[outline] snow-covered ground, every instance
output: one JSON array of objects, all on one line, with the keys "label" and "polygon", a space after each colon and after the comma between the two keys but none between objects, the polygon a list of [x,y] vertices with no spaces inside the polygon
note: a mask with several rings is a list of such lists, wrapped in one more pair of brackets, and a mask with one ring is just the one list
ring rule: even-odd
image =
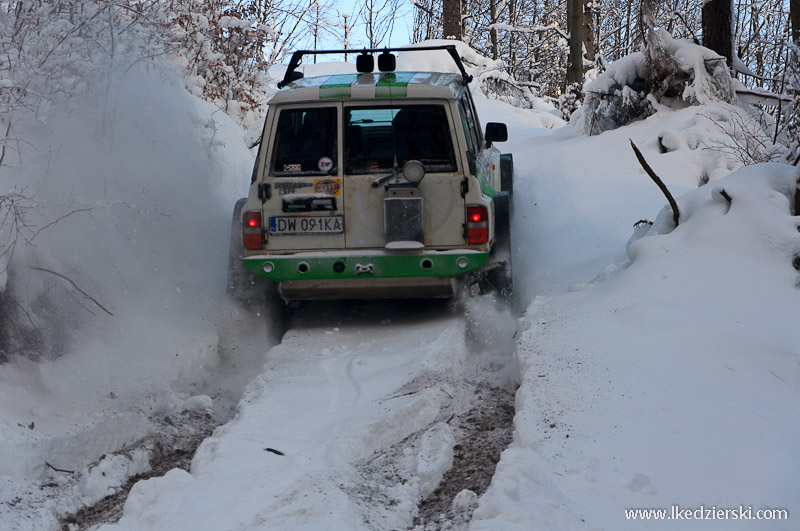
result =
[{"label": "snow-covered ground", "polygon": [[[533,299],[521,323],[518,355],[523,381],[517,393],[514,443],[504,454],[491,488],[481,500],[470,529],[709,529],[793,529],[792,517],[800,499],[796,445],[800,431],[797,414],[800,385],[800,333],[790,324],[798,303],[797,253],[800,249],[797,218],[789,214],[797,177],[796,169],[782,164],[752,166],[696,189],[697,177],[714,155],[687,148],[661,155],[655,142],[661,133],[698,134],[707,142],[713,139],[712,129],[699,130],[697,114],[714,112],[708,108],[690,108],[677,112],[663,111],[640,123],[588,139],[565,130],[534,140],[514,154],[536,170],[519,169],[517,199],[517,241],[531,261],[526,277],[515,279]],[[671,232],[672,211],[664,211],[651,234],[625,248],[634,221],[655,216],[665,199],[640,168],[628,143],[629,137],[642,147],[647,159],[676,195],[695,188],[678,200],[682,224]],[[724,520],[696,522],[626,521],[624,509],[665,509],[670,515],[673,507],[689,509],[737,509]],[[773,508],[788,509],[790,518],[781,522],[731,519]]]},{"label": "snow-covered ground", "polygon": [[[113,312],[78,318],[59,359],[34,361],[18,357],[0,366],[0,441],[0,528],[57,529],[61,517],[118,489],[127,477],[148,469],[148,447],[99,460],[152,431],[154,419],[186,409],[222,408],[244,383],[220,384],[220,371],[251,379],[232,418],[201,444],[189,472],[177,469],[134,485],[120,521],[103,529],[398,529],[414,527],[419,500],[432,492],[459,455],[467,413],[481,401],[483,384],[516,389],[513,443],[502,453],[490,489],[475,501],[468,491],[458,497],[449,520],[428,527],[480,530],[579,529],[794,529],[800,494],[800,414],[800,332],[790,323],[800,309],[800,235],[792,209],[796,172],[783,164],[752,166],[728,176],[739,164],[714,146],[726,140],[714,123],[731,115],[723,105],[661,110],[651,118],[589,138],[548,112],[520,110],[500,102],[478,99],[482,121],[506,121],[516,168],[513,225],[516,313],[481,298],[459,304],[314,304],[300,310],[279,346],[250,342],[220,351],[214,324],[225,310],[220,303],[232,201],[244,193],[251,159],[232,123],[184,93],[168,74],[149,71],[97,91],[40,137],[54,147],[20,168],[6,187],[29,179],[45,200],[68,199],[93,210],[64,219],[37,239],[45,268],[66,273]],[[664,197],[635,160],[630,138],[678,198],[682,221],[674,231]],[[627,521],[625,509],[666,509],[680,507],[680,521]],[[787,509],[789,520],[731,520],[742,510]],[[725,520],[688,522],[686,510],[737,509]],[[649,234],[627,246],[635,222],[660,215]],[[41,278],[29,289],[47,290]]]}]

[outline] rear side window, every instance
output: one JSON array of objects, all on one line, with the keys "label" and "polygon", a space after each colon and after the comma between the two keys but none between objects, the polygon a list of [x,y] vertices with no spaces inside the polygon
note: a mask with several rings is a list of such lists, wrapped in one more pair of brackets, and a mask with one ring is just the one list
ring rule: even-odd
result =
[{"label": "rear side window", "polygon": [[457,170],[448,117],[443,105],[397,105],[384,107],[346,107],[345,112],[345,172],[355,174],[392,171],[396,155],[399,167],[409,160],[419,160],[428,172],[452,172]]},{"label": "rear side window", "polygon": [[337,111],[334,106],[308,109],[285,109],[280,111],[270,166],[272,174],[276,176],[325,175],[336,171],[337,165]]},{"label": "rear side window", "polygon": [[466,98],[462,98],[459,102],[459,109],[461,116],[462,125],[468,142],[468,150],[474,154],[476,154],[480,146],[479,131],[470,106]]}]

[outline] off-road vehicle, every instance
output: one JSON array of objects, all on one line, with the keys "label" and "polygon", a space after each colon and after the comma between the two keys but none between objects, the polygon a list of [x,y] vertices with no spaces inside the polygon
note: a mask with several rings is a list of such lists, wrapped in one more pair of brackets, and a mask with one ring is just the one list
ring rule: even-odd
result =
[{"label": "off-road vehicle", "polygon": [[[235,210],[230,285],[235,290],[245,274],[274,281],[283,300],[355,298],[417,298],[453,296],[455,278],[480,271],[501,291],[510,292],[509,214],[513,167],[511,155],[502,155],[493,143],[507,140],[506,124],[488,123],[482,132],[469,87],[472,77],[467,74],[454,45],[432,47],[310,51],[294,52],[278,91],[269,103],[248,197],[239,201]],[[357,73],[306,77],[297,70],[303,55],[357,53]],[[390,52],[429,53],[442,49],[453,58],[461,74],[414,71],[395,71],[396,57]],[[377,54],[378,72],[373,71]]]}]

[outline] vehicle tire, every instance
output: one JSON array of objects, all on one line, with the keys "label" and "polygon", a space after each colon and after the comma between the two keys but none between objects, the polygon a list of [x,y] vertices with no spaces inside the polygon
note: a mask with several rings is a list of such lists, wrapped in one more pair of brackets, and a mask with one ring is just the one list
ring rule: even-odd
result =
[{"label": "vehicle tire", "polygon": [[501,180],[501,190],[513,195],[513,175],[514,173],[513,154],[500,154]]},{"label": "vehicle tire", "polygon": [[285,330],[288,317],[287,307],[278,292],[276,283],[264,278],[255,277],[246,271],[241,258],[243,253],[241,223],[241,214],[247,198],[242,198],[236,202],[233,212],[229,245],[229,254],[226,289],[226,296],[232,310],[229,316],[227,326],[237,323],[243,327],[263,327],[263,331],[268,333],[272,342],[279,340]]},{"label": "vehicle tire", "polygon": [[489,262],[490,267],[489,274],[489,280],[500,295],[510,297],[513,292],[511,234],[511,215],[512,197],[511,192],[504,192],[496,195],[494,199],[495,205],[495,242]]}]

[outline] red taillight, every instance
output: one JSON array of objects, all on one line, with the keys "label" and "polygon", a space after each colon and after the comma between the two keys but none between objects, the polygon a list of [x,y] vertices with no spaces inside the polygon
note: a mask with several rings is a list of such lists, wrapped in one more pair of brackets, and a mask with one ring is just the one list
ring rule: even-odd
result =
[{"label": "red taillight", "polygon": [[469,244],[483,244],[487,242],[489,237],[488,216],[488,211],[486,207],[478,205],[467,205],[467,222],[466,226],[467,232],[467,240]]},{"label": "red taillight", "polygon": [[244,212],[242,217],[243,233],[243,245],[246,250],[262,250],[264,244],[263,237],[262,214],[261,210],[250,210]]}]

